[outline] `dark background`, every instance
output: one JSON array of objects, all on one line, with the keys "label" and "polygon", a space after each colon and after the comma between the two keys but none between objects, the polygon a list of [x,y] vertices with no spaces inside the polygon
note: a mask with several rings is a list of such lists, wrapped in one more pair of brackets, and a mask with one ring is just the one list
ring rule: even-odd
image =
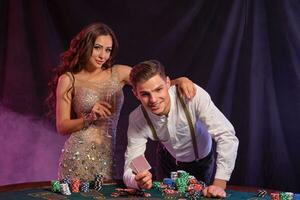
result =
[{"label": "dark background", "polygon": [[[59,54],[67,48],[71,38],[85,26],[93,22],[100,21],[106,23],[116,32],[120,45],[120,51],[117,58],[117,63],[131,65],[147,59],[158,59],[164,64],[170,77],[186,76],[208,91],[215,103],[233,124],[240,142],[236,166],[229,184],[262,187],[289,191],[300,192],[300,161],[299,157],[300,137],[300,11],[300,2],[296,0],[186,0],[182,1],[168,0],[113,0],[109,1],[93,0],[26,0],[0,0],[0,162],[0,185],[23,182],[55,179],[60,151],[66,138],[56,133],[53,125],[44,119],[45,109],[43,102],[47,94],[47,83],[51,76],[51,71],[58,63]],[[116,177],[121,179],[123,167],[123,156],[126,146],[126,133],[128,114],[138,104],[127,86],[125,91],[125,102],[120,119],[117,144],[117,164]],[[155,157],[152,152],[149,159],[152,163]]]}]

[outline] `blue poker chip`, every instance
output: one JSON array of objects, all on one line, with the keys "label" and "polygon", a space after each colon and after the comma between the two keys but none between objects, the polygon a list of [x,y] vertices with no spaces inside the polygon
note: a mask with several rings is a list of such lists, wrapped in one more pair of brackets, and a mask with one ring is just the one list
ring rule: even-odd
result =
[{"label": "blue poker chip", "polygon": [[71,180],[67,178],[64,178],[59,182],[68,184],[69,187],[71,184]]},{"label": "blue poker chip", "polygon": [[170,186],[173,185],[173,180],[170,178],[164,178],[163,180],[163,184]]},{"label": "blue poker chip", "polygon": [[296,193],[294,195],[294,200],[300,200],[300,194]]},{"label": "blue poker chip", "polygon": [[80,191],[83,192],[88,192],[89,190],[89,182],[87,181],[81,183]]}]

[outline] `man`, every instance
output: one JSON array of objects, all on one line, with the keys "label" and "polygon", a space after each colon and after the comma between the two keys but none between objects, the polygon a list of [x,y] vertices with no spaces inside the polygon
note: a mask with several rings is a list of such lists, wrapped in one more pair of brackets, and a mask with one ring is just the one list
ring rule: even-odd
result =
[{"label": "man", "polygon": [[[175,86],[170,86],[170,80],[165,74],[163,65],[155,60],[150,60],[138,64],[134,66],[130,74],[130,80],[133,87],[133,93],[142,104],[131,113],[129,118],[128,137],[128,146],[125,154],[124,181],[127,186],[135,188],[148,189],[152,188],[152,174],[148,171],[141,172],[135,175],[129,167],[131,160],[136,157],[144,154],[148,138],[160,141],[163,147],[159,149],[158,160],[158,178],[170,177],[170,171],[184,170],[193,175],[199,180],[205,181],[209,186],[204,189],[203,194],[207,197],[226,197],[225,190],[226,184],[229,179],[234,168],[238,145],[238,139],[236,138],[234,129],[231,124],[212,102],[209,95],[203,89],[196,85],[196,95],[192,100],[187,101],[179,97]],[[217,159],[216,162],[216,172],[212,184],[210,184],[214,166],[214,156],[212,152],[212,137],[216,142]]]}]

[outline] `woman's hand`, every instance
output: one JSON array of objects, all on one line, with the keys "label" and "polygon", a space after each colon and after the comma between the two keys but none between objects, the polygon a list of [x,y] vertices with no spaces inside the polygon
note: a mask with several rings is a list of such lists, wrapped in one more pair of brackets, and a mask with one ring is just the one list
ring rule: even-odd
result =
[{"label": "woman's hand", "polygon": [[196,93],[196,89],[194,83],[189,79],[185,77],[181,77],[171,81],[172,86],[173,85],[176,84],[179,90],[180,94],[181,95],[189,99],[190,100],[194,97]]},{"label": "woman's hand", "polygon": [[108,118],[111,114],[111,105],[108,103],[103,101],[99,101],[95,103],[90,113],[83,117],[83,128],[87,128],[96,121],[100,119],[101,118]]},{"label": "woman's hand", "polygon": [[95,103],[93,107],[91,112],[94,114],[95,118],[94,120],[97,120],[99,118],[107,118],[112,114],[111,111],[112,106],[108,103],[104,101],[99,101]]}]

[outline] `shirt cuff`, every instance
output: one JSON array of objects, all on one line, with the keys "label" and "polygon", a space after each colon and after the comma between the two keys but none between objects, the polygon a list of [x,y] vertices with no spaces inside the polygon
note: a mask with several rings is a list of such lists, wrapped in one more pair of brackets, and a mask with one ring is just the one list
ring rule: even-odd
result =
[{"label": "shirt cuff", "polygon": [[135,176],[129,168],[128,171],[127,169],[125,173],[124,171],[123,179],[125,184],[128,188],[132,188],[139,189],[139,188],[136,181],[135,180]]},{"label": "shirt cuff", "polygon": [[229,173],[224,170],[217,169],[216,171],[215,178],[215,179],[219,179],[227,181],[229,181],[231,176],[231,173]]}]

